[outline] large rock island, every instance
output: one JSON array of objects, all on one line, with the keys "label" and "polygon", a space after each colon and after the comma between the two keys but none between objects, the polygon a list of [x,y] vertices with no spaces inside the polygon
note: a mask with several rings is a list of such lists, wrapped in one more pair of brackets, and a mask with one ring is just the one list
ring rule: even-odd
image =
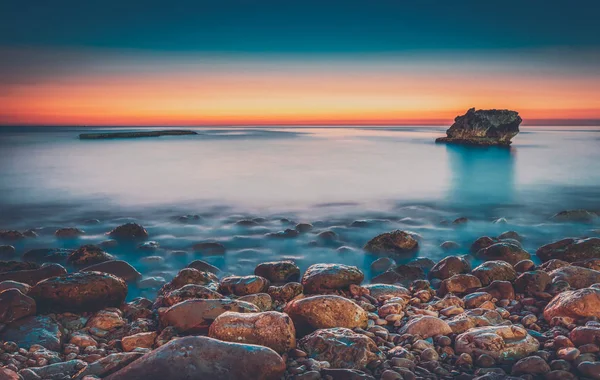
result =
[{"label": "large rock island", "polygon": [[80,139],[104,139],[127,138],[155,137],[163,136],[192,135],[197,135],[197,132],[189,130],[159,130],[157,131],[140,131],[118,132],[90,133],[84,133],[79,135]]},{"label": "large rock island", "polygon": [[511,139],[519,133],[519,124],[523,121],[516,111],[506,110],[475,110],[475,108],[471,108],[463,115],[456,117],[453,125],[446,132],[448,136],[436,139],[436,143],[450,143],[489,146],[494,145],[507,146],[511,144]]}]

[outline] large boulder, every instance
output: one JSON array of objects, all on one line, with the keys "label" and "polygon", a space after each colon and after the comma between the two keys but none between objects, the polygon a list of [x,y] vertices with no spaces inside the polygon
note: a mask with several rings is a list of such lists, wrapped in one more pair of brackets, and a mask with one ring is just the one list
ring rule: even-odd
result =
[{"label": "large boulder", "polygon": [[287,304],[284,310],[292,319],[297,330],[302,333],[318,329],[338,327],[343,327],[353,329],[358,327],[363,328],[367,328],[368,317],[367,312],[354,302],[346,298],[334,295],[319,295],[293,300]]},{"label": "large boulder", "polygon": [[493,326],[473,328],[464,333],[457,336],[455,342],[455,351],[459,354],[466,353],[475,356],[486,354],[499,361],[514,361],[530,355],[539,349],[539,342],[534,338],[528,334],[527,330],[520,326]]},{"label": "large boulder", "polygon": [[382,359],[383,355],[373,340],[366,335],[358,334],[347,328],[332,328],[318,330],[306,336],[299,341],[299,346],[307,353],[310,358],[320,361],[327,361],[334,368],[363,369],[372,361]]},{"label": "large boulder", "polygon": [[133,223],[129,223],[122,225],[118,226],[108,233],[108,235],[115,239],[120,240],[135,240],[146,239],[149,235],[145,228],[139,224]]},{"label": "large boulder", "polygon": [[307,269],[302,278],[302,283],[305,293],[309,294],[313,293],[317,293],[347,289],[352,284],[358,285],[364,280],[364,275],[357,267],[340,264],[314,264]]},{"label": "large boulder", "polygon": [[94,271],[99,272],[108,273],[123,279],[128,282],[132,281],[136,281],[142,277],[141,273],[136,270],[135,268],[125,261],[119,260],[112,260],[108,261],[105,261],[97,264],[91,265],[79,271],[84,272]]},{"label": "large boulder", "polygon": [[282,358],[274,351],[269,348],[253,345],[224,342],[207,337],[199,336],[193,336],[174,340],[149,353],[117,372],[105,378],[107,380],[118,380],[122,379],[135,380],[161,379],[178,380],[206,379],[217,380],[279,380],[284,374],[286,366]]},{"label": "large boulder", "polygon": [[232,294],[238,296],[242,296],[259,293],[264,293],[268,288],[270,284],[269,280],[263,277],[254,275],[250,275],[248,276],[229,276],[222,279],[219,284],[219,292],[225,295],[229,295]]},{"label": "large boulder", "polygon": [[590,259],[600,258],[600,238],[577,239],[567,238],[542,246],[537,250],[536,255],[544,262],[554,259],[559,259],[568,262],[572,262]]},{"label": "large boulder", "polygon": [[58,322],[51,317],[40,315],[22,318],[9,324],[0,332],[0,341],[13,341],[20,347],[26,349],[33,345],[40,345],[51,351],[61,351],[61,346],[64,338],[62,328]]},{"label": "large boulder", "polygon": [[172,326],[182,333],[204,333],[216,318],[227,311],[231,311],[241,313],[260,312],[258,307],[250,303],[236,300],[226,299],[189,299],[172,306],[160,314],[160,321],[162,326]]},{"label": "large boulder", "polygon": [[223,341],[252,344],[268,347],[281,354],[285,353],[291,349],[296,348],[296,333],[293,322],[289,316],[283,313],[272,311],[257,313],[248,313],[226,312],[218,316],[211,325],[209,329],[209,336]]},{"label": "large boulder", "polygon": [[36,314],[36,303],[32,298],[23,294],[20,290],[12,288],[14,289],[8,289],[0,292],[0,324],[6,324],[25,317]]},{"label": "large boulder", "polygon": [[255,275],[263,277],[276,284],[280,283],[297,282],[300,278],[300,269],[293,261],[287,260],[282,261],[267,262],[257,265],[254,272]]},{"label": "large boulder", "polygon": [[439,261],[438,263],[433,266],[429,273],[429,278],[432,279],[436,278],[444,280],[453,276],[457,274],[468,273],[471,269],[470,264],[463,258],[456,256],[448,256]]},{"label": "large boulder", "polygon": [[491,260],[499,260],[507,262],[513,266],[522,260],[530,259],[530,254],[521,247],[515,244],[504,242],[500,242],[481,249],[475,254],[476,258],[481,259],[486,261]]},{"label": "large boulder", "polygon": [[512,265],[504,261],[496,260],[492,260],[483,263],[471,271],[471,274],[478,277],[484,287],[496,280],[503,281],[514,281],[518,275]]},{"label": "large boulder", "polygon": [[600,282],[600,271],[576,266],[566,266],[554,270],[548,274],[552,281],[552,282],[563,281],[567,282],[572,288],[577,289],[586,288],[592,285]]},{"label": "large boulder", "polygon": [[54,264],[48,264],[36,269],[18,270],[0,273],[0,282],[7,281],[14,281],[24,283],[32,286],[41,281],[49,278],[66,274],[67,272],[65,268],[59,264],[52,263]]},{"label": "large boulder", "polygon": [[119,307],[123,302],[127,294],[127,286],[124,280],[106,273],[96,272],[80,272],[54,277],[41,281],[32,287],[28,295],[35,299],[37,303],[38,310],[46,312],[50,311],[61,312],[72,312],[95,311],[108,307]]},{"label": "large boulder", "polygon": [[597,317],[600,313],[600,288],[585,288],[573,291],[566,291],[559,294],[552,299],[545,308],[543,314],[546,321],[550,322],[555,317],[566,317],[576,319],[580,319],[590,317]]},{"label": "large boulder", "polygon": [[418,241],[410,234],[404,231],[396,230],[396,231],[380,234],[369,241],[364,248],[365,251],[377,254],[409,254],[418,250],[419,246]]},{"label": "large boulder", "polygon": [[437,138],[436,142],[452,143],[472,145],[502,145],[506,146],[511,144],[511,139],[519,133],[519,126],[522,120],[518,115],[518,112],[509,110],[478,110],[471,108],[463,115],[456,117],[453,125],[446,131],[447,137]]}]

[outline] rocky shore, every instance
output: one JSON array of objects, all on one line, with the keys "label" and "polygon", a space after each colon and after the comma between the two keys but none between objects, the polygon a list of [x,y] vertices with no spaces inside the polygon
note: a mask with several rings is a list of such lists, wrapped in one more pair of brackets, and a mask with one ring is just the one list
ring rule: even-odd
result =
[{"label": "rocky shore", "polygon": [[[533,256],[521,246],[524,238],[516,231],[508,231],[498,236],[480,236],[462,255],[450,255],[437,262],[422,256],[398,266],[393,260],[408,254],[427,255],[420,251],[419,237],[408,231],[397,230],[372,237],[363,250],[381,256],[370,265],[378,274],[369,278],[356,266],[324,263],[312,265],[304,273],[291,259],[258,264],[252,275],[237,276],[225,275],[214,265],[196,259],[160,288],[155,299],[136,298],[127,302],[128,286],[140,278],[140,273],[125,261],[117,260],[97,245],[84,245],[74,250],[33,250],[22,256],[24,261],[0,261],[0,379],[110,379],[294,379],[303,380],[388,379],[600,379],[600,238],[567,238],[540,246]],[[152,249],[149,233],[140,224],[128,223],[107,233],[116,244],[135,242]],[[0,238],[6,242],[27,238],[29,232],[1,231]],[[283,234],[304,234],[313,227],[303,222]],[[217,254],[223,249],[216,243],[204,243],[195,248]],[[82,232],[73,227],[56,230],[57,236],[77,236]],[[7,244],[0,248],[3,257],[15,253],[15,248]],[[446,241],[443,246],[454,250],[457,243]],[[578,210],[575,217],[590,216]],[[467,221],[456,219],[457,226]],[[555,217],[567,218],[568,212]]]},{"label": "rocky shore", "polygon": [[84,133],[79,135],[79,139],[85,140],[96,139],[105,139],[128,138],[157,137],[164,136],[192,135],[197,135],[197,132],[189,130],[159,130],[157,131],[142,131],[120,132],[91,133]]}]

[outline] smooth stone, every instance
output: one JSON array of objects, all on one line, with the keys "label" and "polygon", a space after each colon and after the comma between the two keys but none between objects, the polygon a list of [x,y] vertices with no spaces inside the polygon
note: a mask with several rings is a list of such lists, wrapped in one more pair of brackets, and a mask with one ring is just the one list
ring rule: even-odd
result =
[{"label": "smooth stone", "polygon": [[428,275],[430,279],[437,278],[444,280],[449,278],[457,274],[462,274],[467,273],[471,270],[471,266],[464,258],[456,256],[447,256],[434,265],[430,271]]},{"label": "smooth stone", "polygon": [[504,361],[517,360],[530,355],[539,349],[539,342],[527,333],[524,328],[516,326],[489,326],[473,328],[457,336],[455,340],[455,349],[456,353],[467,353],[475,356],[486,354],[498,361]]},{"label": "smooth stone", "polygon": [[109,236],[115,239],[120,240],[135,240],[144,239],[148,238],[149,234],[144,227],[138,224],[134,223],[126,223],[126,224],[118,226],[108,233]]},{"label": "smooth stone", "polygon": [[22,260],[30,262],[42,263],[49,262],[55,263],[66,264],[68,257],[72,254],[74,250],[70,249],[54,248],[40,248],[26,251],[22,256]]},{"label": "smooth stone", "polygon": [[87,272],[92,271],[108,273],[120,278],[128,282],[132,281],[136,281],[142,277],[141,273],[136,270],[135,268],[125,261],[119,260],[111,260],[89,266],[84,268],[79,271],[82,272]]},{"label": "smooth stone", "polygon": [[12,289],[8,289],[0,292],[0,324],[7,324],[19,319],[36,314],[36,303],[32,298],[24,294],[19,290],[14,288]]},{"label": "smooth stone", "polygon": [[377,254],[409,254],[418,250],[419,246],[418,242],[412,235],[407,232],[399,230],[396,231],[380,234],[369,241],[364,248],[365,251]]},{"label": "smooth stone", "polygon": [[248,276],[229,276],[222,279],[219,284],[219,291],[221,294],[228,295],[232,294],[238,296],[243,296],[253,294],[266,292],[271,283],[264,277],[253,275]]},{"label": "smooth stone", "polygon": [[200,271],[213,273],[214,274],[218,274],[220,271],[220,269],[202,260],[194,260],[186,267],[191,268],[192,268]]},{"label": "smooth stone", "polygon": [[279,283],[298,282],[300,278],[300,269],[292,260],[285,260],[283,261],[278,261],[261,263],[257,265],[254,271],[255,275],[268,279],[271,283]]},{"label": "smooth stone", "polygon": [[53,264],[48,264],[36,269],[24,270],[19,270],[8,272],[0,273],[0,282],[9,281],[14,281],[24,283],[33,286],[39,282],[56,276],[65,275],[67,272],[65,268],[59,264],[51,263]]},{"label": "smooth stone", "polygon": [[366,328],[368,320],[367,312],[355,303],[343,297],[332,295],[317,295],[304,298],[295,299],[287,304],[284,310],[292,319],[297,330],[300,334],[317,329],[322,329],[338,327],[342,327],[351,329],[358,328]]},{"label": "smooth stone", "polygon": [[552,282],[565,281],[574,289],[580,289],[589,287],[594,284],[600,283],[600,271],[596,271],[591,269],[571,265],[556,269],[548,274]]},{"label": "smooth stone", "polygon": [[452,330],[448,324],[448,323],[441,319],[431,316],[421,316],[409,320],[400,330],[400,334],[406,334],[417,335],[424,339],[436,336],[447,335],[452,333]]},{"label": "smooth stone", "polygon": [[500,242],[491,245],[485,248],[480,249],[475,255],[477,259],[482,259],[487,261],[492,260],[498,260],[505,261],[512,265],[514,265],[522,260],[530,259],[530,254],[522,248],[514,244],[504,242]]},{"label": "smooth stone", "polygon": [[309,267],[304,274],[301,282],[304,287],[304,292],[308,294],[347,289],[351,284],[360,285],[364,278],[364,274],[355,266],[349,266],[341,264],[314,264]]},{"label": "smooth stone", "polygon": [[543,314],[546,321],[550,322],[555,317],[565,317],[577,319],[592,317],[600,315],[600,288],[584,288],[578,290],[570,291],[566,291],[559,294],[552,299],[545,308]]},{"label": "smooth stone", "polygon": [[478,277],[484,287],[496,280],[505,281],[514,281],[517,277],[517,273],[512,265],[504,261],[494,260],[492,261],[487,261],[478,266],[471,271],[471,274]]},{"label": "smooth stone", "polygon": [[559,259],[568,262],[573,262],[587,259],[600,258],[600,238],[575,239],[571,238],[567,238],[542,246],[537,250],[536,254],[541,260],[543,262],[553,259]]}]

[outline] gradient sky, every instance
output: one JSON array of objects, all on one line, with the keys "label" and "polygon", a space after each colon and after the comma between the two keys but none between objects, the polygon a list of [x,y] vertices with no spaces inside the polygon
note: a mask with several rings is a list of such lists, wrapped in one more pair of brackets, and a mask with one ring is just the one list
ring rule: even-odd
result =
[{"label": "gradient sky", "polygon": [[592,124],[600,118],[600,6],[597,1],[554,2],[550,1],[411,1],[395,0],[265,1],[219,0],[165,1],[28,1],[8,0],[0,3],[0,125],[172,125],[319,124],[445,124],[470,107],[518,109],[526,123]]}]

